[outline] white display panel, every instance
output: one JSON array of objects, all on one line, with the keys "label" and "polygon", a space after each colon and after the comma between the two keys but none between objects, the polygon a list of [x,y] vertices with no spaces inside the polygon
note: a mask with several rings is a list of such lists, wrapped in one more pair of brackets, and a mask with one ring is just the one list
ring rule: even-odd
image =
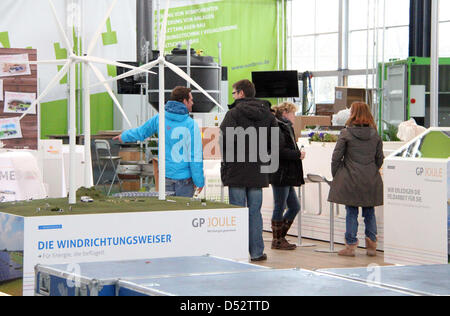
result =
[{"label": "white display panel", "polygon": [[435,161],[431,159],[410,161],[392,158],[385,162],[386,167],[384,172],[385,186],[385,262],[397,264],[444,264],[448,262],[447,186],[447,161]]},{"label": "white display panel", "polygon": [[397,264],[448,264],[449,241],[449,207],[448,203],[450,195],[450,162],[449,158],[450,128],[431,128],[426,131],[389,156],[385,161],[384,173],[385,177],[384,195],[385,207],[385,262]]},{"label": "white display panel", "polygon": [[77,215],[72,216],[24,217],[23,246],[24,295],[33,295],[34,283],[34,267],[38,264],[63,264],[89,262],[113,261],[188,256],[210,255],[239,260],[248,260],[248,211],[245,207],[235,209],[226,209],[191,211],[176,211],[133,213]]}]

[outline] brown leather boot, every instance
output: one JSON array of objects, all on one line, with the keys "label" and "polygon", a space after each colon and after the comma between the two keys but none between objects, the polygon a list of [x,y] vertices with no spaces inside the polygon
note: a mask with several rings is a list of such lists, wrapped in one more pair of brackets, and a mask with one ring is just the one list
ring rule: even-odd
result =
[{"label": "brown leather boot", "polygon": [[346,244],[346,248],[338,252],[338,255],[341,256],[351,257],[355,257],[355,253],[356,249],[358,246],[358,244],[350,245]]},{"label": "brown leather boot", "polygon": [[271,225],[273,235],[272,246],[271,248],[274,249],[280,249],[281,242],[280,241],[281,231],[283,223],[280,221],[273,221],[272,219],[272,227]]},{"label": "brown leather boot", "polygon": [[280,237],[283,250],[292,250],[296,249],[297,246],[288,242],[285,237],[286,237],[287,233],[292,225],[293,223],[293,221],[288,221],[284,220],[282,223],[281,233]]},{"label": "brown leather boot", "polygon": [[370,238],[366,237],[365,239],[366,243],[367,255],[371,257],[375,257],[377,254],[377,243],[376,241],[372,241]]}]

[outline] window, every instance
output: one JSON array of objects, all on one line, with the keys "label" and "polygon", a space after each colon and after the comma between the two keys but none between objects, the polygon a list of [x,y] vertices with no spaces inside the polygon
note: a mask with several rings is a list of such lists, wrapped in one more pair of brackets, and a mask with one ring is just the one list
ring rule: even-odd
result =
[{"label": "window", "polygon": [[448,35],[450,31],[450,1],[440,1],[439,6],[440,4],[439,11],[439,22],[440,20],[439,29],[439,53],[440,57],[450,57],[450,42],[448,39]]},{"label": "window", "polygon": [[366,82],[368,88],[374,88],[374,79],[373,75],[369,74],[368,76],[364,75],[353,75],[348,77],[348,86],[356,88],[366,88]]},{"label": "window", "polygon": [[385,60],[387,61],[394,58],[399,59],[404,59],[408,57],[409,51],[409,27],[401,27],[397,28],[394,28],[386,30],[385,53]]},{"label": "window", "polygon": [[314,52],[315,54],[314,45],[314,40],[315,40],[314,36],[305,36],[307,37],[293,38],[292,42],[293,48],[293,52],[292,60],[293,68],[301,72],[311,71],[314,66]]},{"label": "window", "polygon": [[315,104],[322,103],[320,104],[329,103],[334,103],[335,95],[335,87],[338,86],[338,77],[318,77],[314,79],[315,93]]},{"label": "window", "polygon": [[316,48],[315,53],[316,61],[313,69],[316,71],[321,71],[334,70],[338,68],[338,56],[336,52],[338,51],[338,34],[331,34],[327,35],[316,35]]},{"label": "window", "polygon": [[339,1],[333,0],[316,0],[316,20],[315,18],[316,26],[316,33],[323,33],[338,32],[339,28]]},{"label": "window", "polygon": [[448,39],[448,34],[450,34],[450,22],[441,22],[439,26],[439,39],[440,37],[439,45],[439,53],[440,57],[450,57],[450,42]]},{"label": "window", "polygon": [[292,1],[292,32],[294,36],[302,35],[315,34],[315,5],[314,1],[300,0]]},{"label": "window", "polygon": [[294,0],[292,3],[292,62],[293,68],[302,71],[316,71],[333,69],[337,69],[338,63],[337,53],[338,45],[338,35],[339,23],[338,19],[339,5],[339,1],[333,0]]},{"label": "window", "polygon": [[[383,1],[379,0],[348,0],[348,16],[344,11],[340,15],[340,0],[293,0],[288,2],[292,11],[287,15],[291,17],[291,31],[289,40],[292,46],[291,57],[292,68],[302,72],[311,70],[314,74],[314,90],[316,103],[329,103],[334,102],[334,87],[345,81],[343,76],[348,76],[348,85],[365,88],[367,80],[369,89],[374,87],[374,70],[382,59],[383,53],[385,61],[392,59],[403,59],[408,57],[409,43],[409,8],[410,0]],[[343,42],[339,43],[340,24],[343,30],[346,23],[339,21],[339,16],[348,19],[348,43],[344,42],[346,37],[342,36]],[[449,20],[447,24],[441,23],[441,38],[450,31],[450,13],[444,13],[440,18]],[[450,1],[441,1],[440,12],[450,12]],[[450,44],[441,43],[441,50],[450,53]],[[341,46],[348,48],[348,54],[339,54],[339,50]],[[385,22],[385,39],[383,52],[383,22]],[[348,65],[348,69],[340,70],[338,65]],[[386,2],[386,10],[382,9]],[[366,79],[367,68],[369,73]],[[338,59],[342,55],[342,60]]]},{"label": "window", "polygon": [[[290,39],[292,47],[292,69],[296,69],[300,72],[311,71],[322,71],[337,70],[338,66],[339,14],[339,0],[293,0],[291,3],[292,28],[291,32],[292,36]],[[314,78],[313,84],[318,90],[314,89],[315,93],[316,102],[327,102],[334,101],[334,87],[338,81],[337,76],[331,79],[329,78]],[[329,86],[333,83],[333,87]]]},{"label": "window", "polygon": [[439,2],[439,19],[441,22],[446,21],[450,21],[450,1],[446,0],[444,0]]}]

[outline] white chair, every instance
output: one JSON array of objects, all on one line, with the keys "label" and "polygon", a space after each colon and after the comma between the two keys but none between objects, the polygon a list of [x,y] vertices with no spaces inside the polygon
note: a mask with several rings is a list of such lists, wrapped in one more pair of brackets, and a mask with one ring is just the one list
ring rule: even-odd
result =
[{"label": "white chair", "polygon": [[[117,177],[119,182],[120,190],[121,192],[122,188],[122,184],[120,179],[118,176],[118,170],[120,165],[121,157],[119,156],[113,156],[111,153],[111,148],[109,142],[106,140],[95,140],[95,145],[98,167],[99,167],[100,175],[96,183],[97,186],[102,179],[108,164],[111,164],[112,168],[113,168],[114,174],[111,184],[107,193],[108,197],[110,195],[111,191]],[[103,183],[105,187],[106,192],[106,187],[105,183],[110,181],[110,180],[104,180]]]}]

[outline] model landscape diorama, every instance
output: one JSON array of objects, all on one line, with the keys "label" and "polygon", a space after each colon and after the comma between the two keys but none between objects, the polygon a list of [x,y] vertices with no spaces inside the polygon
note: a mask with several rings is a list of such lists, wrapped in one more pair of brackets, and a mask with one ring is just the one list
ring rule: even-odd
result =
[{"label": "model landscape diorama", "polygon": [[[232,208],[234,207],[227,204],[209,201],[203,199],[174,197],[170,196],[165,200],[160,200],[157,198],[158,192],[136,192],[132,193],[116,194],[112,196],[107,196],[100,191],[94,188],[86,188],[82,187],[77,192],[77,204],[73,205],[69,204],[67,199],[49,199],[7,202],[0,204],[0,212],[26,217],[31,216],[75,215],[85,214],[114,213],[149,212],[156,211],[197,210]],[[0,191],[0,200],[3,194],[14,194],[14,192],[10,192]]]}]

